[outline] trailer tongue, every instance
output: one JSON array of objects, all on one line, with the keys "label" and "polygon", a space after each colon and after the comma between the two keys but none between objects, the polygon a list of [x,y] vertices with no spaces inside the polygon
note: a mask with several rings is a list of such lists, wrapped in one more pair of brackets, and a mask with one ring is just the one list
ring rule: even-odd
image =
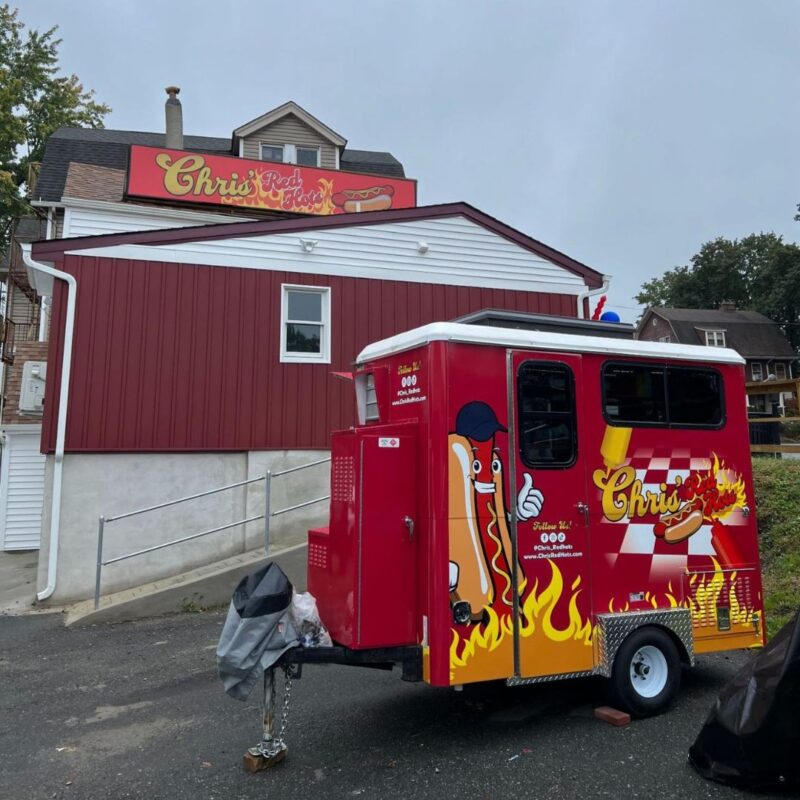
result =
[{"label": "trailer tongue", "polygon": [[[695,654],[764,645],[763,607],[741,357],[730,350],[440,323],[426,326],[370,346],[360,354],[354,376],[358,424],[332,436],[330,525],[309,532],[308,586],[336,646],[328,648],[292,648],[277,663],[287,670],[287,688],[304,663],[331,663],[383,668],[400,665],[403,678],[445,687],[501,679],[513,685],[586,675],[606,676],[615,704],[641,717],[666,709],[678,690],[681,663],[693,663]],[[275,760],[274,746],[263,744],[255,757]]]}]

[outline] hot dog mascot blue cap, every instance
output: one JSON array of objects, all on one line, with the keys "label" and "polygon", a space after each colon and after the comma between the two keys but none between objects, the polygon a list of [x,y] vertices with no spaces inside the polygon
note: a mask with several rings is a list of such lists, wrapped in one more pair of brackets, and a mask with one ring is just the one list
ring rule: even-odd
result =
[{"label": "hot dog mascot blue cap", "polygon": [[487,441],[493,437],[496,432],[507,432],[507,428],[499,422],[494,411],[487,403],[480,401],[472,401],[461,407],[456,418],[456,433],[479,442]]}]

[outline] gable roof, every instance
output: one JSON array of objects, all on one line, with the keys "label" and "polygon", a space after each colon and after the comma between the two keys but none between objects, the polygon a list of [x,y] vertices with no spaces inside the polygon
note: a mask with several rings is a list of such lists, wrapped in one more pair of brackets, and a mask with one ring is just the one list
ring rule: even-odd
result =
[{"label": "gable roof", "polygon": [[[70,163],[79,163],[127,171],[130,146],[135,144],[158,147],[165,147],[165,133],[105,129],[76,128],[61,127],[48,138],[33,198],[34,201],[57,203],[62,200]],[[340,168],[353,171],[395,177],[405,177],[403,165],[389,153],[358,150],[345,150],[340,157]],[[231,155],[231,142],[229,138],[184,135],[184,150],[215,155]]]},{"label": "gable roof", "polygon": [[638,328],[640,332],[652,313],[668,321],[679,343],[705,345],[705,330],[721,330],[725,332],[726,345],[736,350],[746,358],[794,358],[796,354],[777,323],[756,311],[746,310],[695,309],[651,307],[643,316]]},{"label": "gable roof", "polygon": [[379,211],[273,220],[259,220],[156,230],[116,233],[95,236],[45,240],[35,243],[33,250],[34,258],[46,261],[60,258],[65,252],[123,245],[162,245],[291,233],[307,232],[352,226],[364,226],[398,222],[436,219],[461,216],[580,277],[589,288],[600,288],[603,283],[603,274],[555,249],[526,235],[467,203],[455,203]]},{"label": "gable roof", "polygon": [[235,145],[237,140],[273,123],[282,118],[291,114],[297,117],[307,125],[336,146],[342,148],[348,143],[346,139],[312,115],[292,100],[287,102],[240,126],[233,131],[233,140]]}]

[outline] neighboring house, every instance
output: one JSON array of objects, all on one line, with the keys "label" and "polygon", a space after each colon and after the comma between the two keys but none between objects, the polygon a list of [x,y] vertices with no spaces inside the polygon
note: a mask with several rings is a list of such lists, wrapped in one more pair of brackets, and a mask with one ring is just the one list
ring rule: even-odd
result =
[{"label": "neighboring house", "polygon": [[[294,217],[291,200],[286,199],[307,176],[335,183],[337,171],[345,181],[354,179],[347,171],[368,175],[367,184],[404,179],[404,167],[391,153],[348,148],[344,138],[295,103],[290,101],[234,129],[230,137],[183,136],[182,111],[176,92],[168,90],[166,133],[61,127],[49,138],[41,164],[31,169],[27,196],[37,215],[15,221],[11,246],[0,263],[6,292],[3,301],[3,365],[5,374],[0,373],[0,432],[8,457],[0,459],[0,550],[38,548],[44,476],[44,457],[39,453],[42,407],[19,407],[22,387],[43,394],[45,370],[28,367],[23,387],[24,364],[43,364],[46,360],[48,332],[47,302],[31,286],[20,255],[20,243],[39,240],[190,226],[237,220]],[[241,175],[266,163],[281,171],[293,188],[286,192],[280,211],[269,207],[269,198],[243,198],[243,205],[224,204],[223,198],[206,194],[190,197],[201,202],[187,202],[187,195],[173,196],[153,182],[134,194],[130,184],[146,167],[147,156],[167,146],[182,152],[177,156],[203,157],[208,174],[207,184],[224,174],[228,163]],[[137,154],[141,168],[131,161],[135,147],[142,148]],[[414,189],[414,181],[401,181],[398,185]]]},{"label": "neighboring house", "polygon": [[[758,312],[737,309],[734,303],[722,302],[718,310],[648,307],[639,322],[635,335],[637,339],[732,348],[746,359],[745,376],[747,382],[785,381],[796,377],[794,362],[798,356],[777,324]],[[777,392],[773,395],[751,392],[747,394],[750,411],[782,413],[785,405],[792,396],[791,392]]]}]

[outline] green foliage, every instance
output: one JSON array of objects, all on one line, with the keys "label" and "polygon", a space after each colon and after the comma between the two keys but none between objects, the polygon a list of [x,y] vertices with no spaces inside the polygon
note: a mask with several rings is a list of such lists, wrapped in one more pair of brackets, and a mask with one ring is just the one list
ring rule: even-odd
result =
[{"label": "green foliage", "polygon": [[800,347],[800,246],[786,242],[773,233],[752,234],[740,240],[728,240],[721,237],[704,244],[688,266],[680,266],[666,272],[663,276],[644,283],[636,299],[644,305],[686,308],[717,308],[722,300],[734,300],[739,307],[758,311],[777,322],[795,348]]},{"label": "green foliage", "polygon": [[28,30],[18,18],[18,11],[3,4],[0,8],[0,252],[6,248],[12,220],[29,209],[20,190],[26,182],[29,164],[41,160],[47,138],[60,126],[87,127],[102,127],[105,115],[110,112],[109,106],[94,101],[94,91],[85,90],[77,77],[58,75],[58,48],[62,40],[55,38],[56,27],[43,32]]},{"label": "green foliage", "polygon": [[790,619],[800,606],[800,461],[784,459],[756,458],[753,463],[760,546],[764,584],[765,611],[769,635],[773,635]]}]

